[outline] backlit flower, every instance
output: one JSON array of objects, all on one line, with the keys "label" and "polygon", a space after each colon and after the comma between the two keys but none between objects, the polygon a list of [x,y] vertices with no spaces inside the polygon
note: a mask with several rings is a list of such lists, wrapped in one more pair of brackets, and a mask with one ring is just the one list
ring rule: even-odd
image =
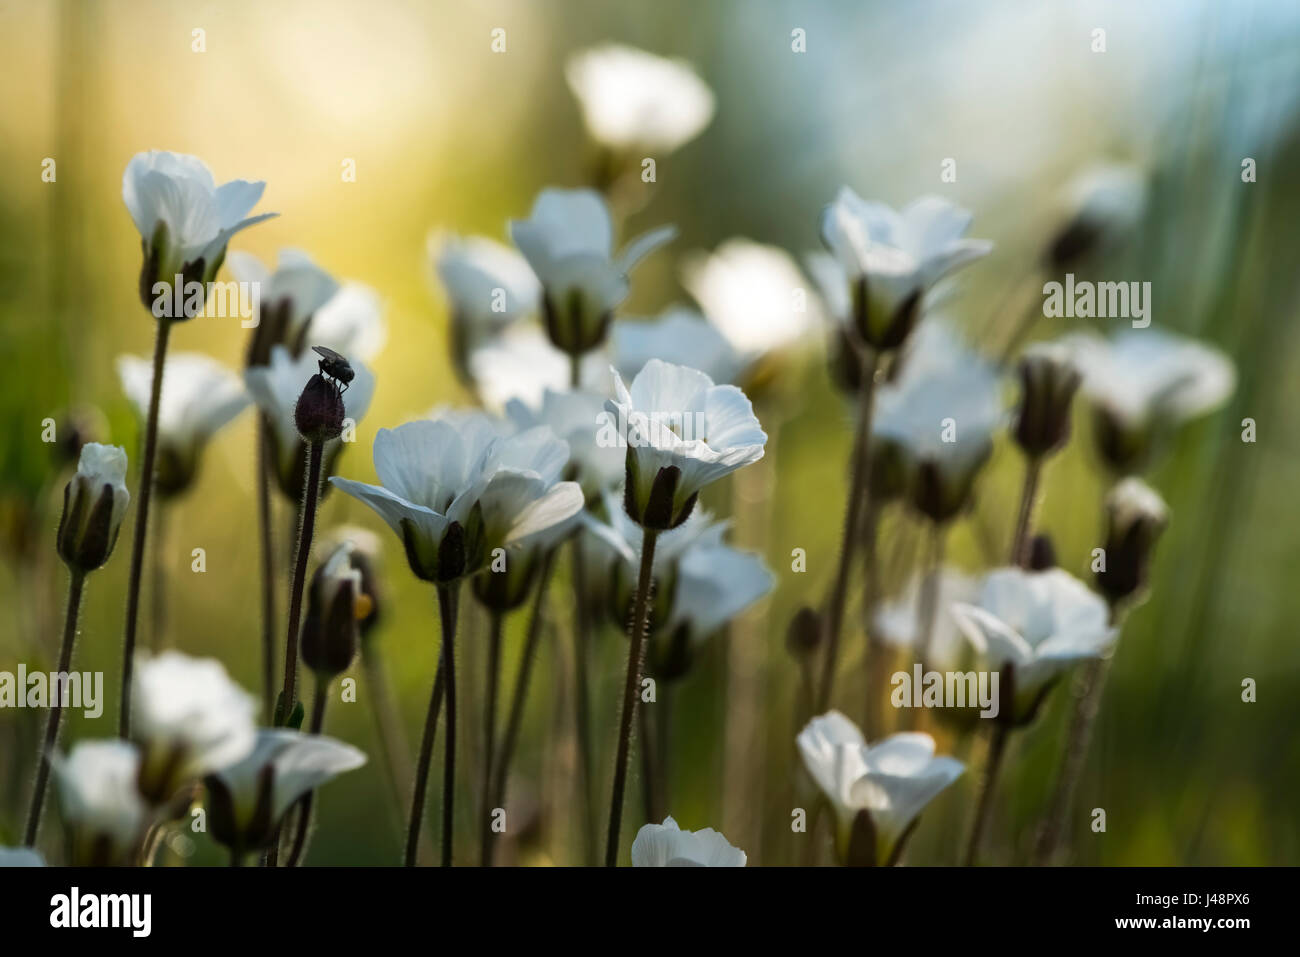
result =
[{"label": "backlit flower", "polygon": [[55,756],[53,762],[62,814],[71,834],[70,864],[86,866],[115,866],[129,863],[144,834],[149,812],[136,787],[140,768],[140,754],[134,746],[124,741],[123,740],[82,741],[75,745],[67,757]]},{"label": "backlit flower", "polygon": [[127,457],[123,448],[87,442],[81,449],[77,471],[65,487],[63,511],[57,535],[57,546],[60,557],[71,567],[87,573],[105,564],[113,549],[131,496],[125,485]]},{"label": "backlit flower", "polygon": [[717,383],[733,383],[747,363],[717,327],[693,310],[675,306],[652,320],[620,319],[613,324],[611,331],[612,364],[625,379],[632,379],[651,358],[699,369]]},{"label": "backlit flower", "polygon": [[692,832],[681,830],[670,815],[660,824],[646,824],[638,831],[631,848],[632,863],[634,867],[666,867],[689,866],[744,867],[747,859],[745,852],[731,845],[722,834],[710,828]]}]

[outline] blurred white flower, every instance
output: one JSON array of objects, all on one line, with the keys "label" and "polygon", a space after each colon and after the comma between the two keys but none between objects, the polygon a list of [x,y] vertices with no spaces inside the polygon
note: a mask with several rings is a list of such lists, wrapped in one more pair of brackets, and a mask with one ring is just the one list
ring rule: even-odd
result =
[{"label": "blurred white flower", "polygon": [[711,482],[762,458],[767,439],[744,393],[733,385],[716,385],[703,372],[655,359],[647,363],[628,388],[615,371],[615,397],[605,404],[618,434],[598,440],[625,442],[627,449],[626,510],[640,525],[661,530],[676,527],[690,514],[699,491]]},{"label": "blurred white flower", "polygon": [[1086,167],[1066,184],[1061,197],[1061,225],[1049,243],[1047,262],[1055,269],[1067,269],[1087,256],[1103,249],[1133,231],[1146,209],[1148,189],[1145,174],[1140,168],[1128,164],[1108,163]]},{"label": "blurred white flower", "polygon": [[903,367],[894,380],[879,388],[872,424],[872,437],[889,441],[901,450],[906,462],[911,503],[935,522],[945,522],[956,516],[968,503],[976,475],[992,452],[992,436],[1003,420],[1002,391],[996,366],[960,344],[945,325],[933,319],[921,325],[915,341],[902,353]]},{"label": "blurred white flower", "polygon": [[1150,327],[1143,329],[1123,328],[1108,340],[1094,335],[1079,334],[1064,338],[1083,377],[1082,389],[1098,414],[1099,442],[1104,457],[1117,471],[1128,472],[1145,463],[1155,443],[1180,424],[1213,411],[1227,401],[1235,389],[1236,373],[1233,363],[1222,351],[1189,338]]},{"label": "blurred white flower", "polygon": [[682,283],[700,306],[707,320],[715,325],[731,345],[743,367],[757,362],[772,353],[799,347],[821,321],[816,299],[808,294],[808,284],[792,258],[783,249],[733,237],[710,254],[696,253],[686,258],[682,268]]},{"label": "blurred white flower", "polygon": [[[554,346],[545,334],[534,326],[514,328],[474,350],[469,357],[469,370],[478,397],[487,408],[499,411],[505,409],[512,400],[518,400],[533,409],[540,408],[547,390],[559,392],[571,388],[571,358]],[[603,394],[609,393],[609,361],[599,350],[583,354],[579,362],[581,388]]]},{"label": "blurred white flower", "polygon": [[335,477],[330,482],[372,508],[402,538],[413,573],[424,580],[445,583],[479,571],[493,548],[518,544],[571,518],[583,508],[583,493],[576,483],[553,480],[567,459],[567,447],[553,438],[531,433],[503,439],[497,426],[480,418],[464,417],[457,422],[424,420],[406,423],[394,430],[380,429],[374,444],[374,463],[381,487]]},{"label": "blurred white flower", "polygon": [[935,195],[919,198],[898,212],[883,203],[864,201],[849,187],[843,187],[822,215],[821,236],[842,270],[852,308],[853,325],[862,341],[878,350],[895,349],[905,341],[918,317],[921,298],[934,284],[958,268],[991,252],[992,244],[988,241],[962,238],[971,221],[970,213]]},{"label": "blurred white flower", "polygon": [[343,283],[337,292],[312,315],[308,326],[305,346],[322,345],[348,357],[355,366],[357,360],[369,363],[382,350],[387,340],[387,327],[382,314],[382,303],[378,294],[370,287],[360,282],[348,281]]},{"label": "blurred white flower", "polygon": [[268,846],[277,833],[276,828],[289,808],[301,797],[345,772],[361,767],[366,761],[365,755],[356,748],[324,735],[309,734],[287,729],[259,729],[253,747],[242,759],[215,770],[205,779],[209,797],[208,805],[213,837],[225,846],[242,853]]},{"label": "blurred white flower", "polygon": [[[938,570],[937,609],[926,659],[935,668],[942,671],[955,669],[960,663],[966,644],[952,617],[943,610],[953,603],[974,601],[977,593],[977,580],[946,564]],[[872,617],[874,633],[889,646],[918,653],[921,641],[919,613],[919,597],[927,573],[914,574],[897,598],[880,602],[876,607]]]},{"label": "blurred white flower", "polygon": [[[809,773],[828,798],[837,818],[837,846],[842,862],[892,865],[897,859],[909,830],[927,804],[966,770],[962,763],[950,757],[934,757],[935,743],[930,734],[910,732],[896,733],[869,747],[859,729],[839,711],[832,711],[811,720],[797,737],[798,747]],[[874,846],[862,847],[860,835],[874,835]],[[855,823],[863,811],[871,827],[865,830]]]},{"label": "blurred white flower", "polygon": [[1128,477],[1115,485],[1106,496],[1105,505],[1107,524],[1104,548],[1106,560],[1101,570],[1096,572],[1096,583],[1113,607],[1129,599],[1146,586],[1153,546],[1168,523],[1168,508],[1159,494],[1136,477]]},{"label": "blurred white flower", "polygon": [[733,383],[747,363],[718,328],[693,309],[672,307],[653,320],[618,319],[611,328],[612,364],[625,379],[632,379],[651,358],[699,369],[717,383]]},{"label": "blurred white flower", "polygon": [[183,272],[187,281],[210,282],[224,258],[226,244],[236,232],[278,214],[270,213],[252,217],[246,216],[261,197],[266,183],[234,180],[217,187],[209,168],[197,157],[163,151],[150,151],[137,154],[128,162],[123,178],[123,199],[143,241],[145,266],[141,279],[141,296],[146,299],[155,280],[172,283],[174,275]]},{"label": "blurred white flower", "polygon": [[141,757],[136,748],[128,742],[114,739],[78,742],[66,758],[56,755],[53,760],[63,818],[72,832],[71,864],[105,866],[127,864],[142,837],[150,814],[137,788]]},{"label": "blurred white flower", "polygon": [[11,867],[42,867],[47,865],[41,853],[29,847],[0,847],[0,868]]},{"label": "blurred white flower", "polygon": [[689,548],[681,558],[666,627],[670,633],[680,629],[688,640],[698,642],[715,633],[726,624],[772,591],[775,579],[760,555],[723,544],[702,544]]},{"label": "blurred white flower", "polygon": [[141,750],[140,792],[155,805],[168,801],[179,788],[216,769],[243,758],[254,745],[256,701],[230,678],[222,664],[214,659],[197,659],[175,651],[167,651],[155,657],[141,656],[137,662],[131,702],[131,737]]},{"label": "blurred white flower", "polygon": [[666,867],[689,866],[744,867],[747,860],[745,852],[731,845],[722,834],[710,828],[692,832],[681,830],[670,815],[660,824],[646,824],[639,829],[631,848],[632,863],[634,867]]},{"label": "blurred white flower", "polygon": [[506,408],[507,417],[520,430],[541,426],[546,426],[569,446],[569,477],[581,486],[586,497],[591,499],[620,482],[623,476],[625,459],[622,449],[597,443],[597,435],[605,405],[605,396],[591,391],[557,391],[547,388],[542,395],[540,406],[535,410],[519,399],[511,399]]},{"label": "blurred white flower", "polygon": [[[307,383],[318,370],[320,356],[306,350],[295,359],[284,345],[274,345],[271,350],[269,365],[249,367],[244,374],[245,385],[250,396],[270,423],[276,475],[280,489],[290,500],[297,501],[303,492],[306,449],[295,420],[295,409]],[[354,424],[360,421],[367,411],[374,392],[375,378],[365,364],[348,356],[355,375],[350,385],[342,395],[345,414]],[[325,472],[329,471],[343,444],[341,438],[326,442],[324,453]]]},{"label": "blurred white flower", "polygon": [[595,190],[547,188],[536,197],[529,220],[510,222],[510,235],[542,285],[542,313],[548,335],[556,346],[569,355],[582,355],[603,343],[615,307],[622,303],[629,293],[628,275],[644,257],[676,236],[676,227],[664,226],[630,241],[616,257],[613,253],[613,225],[605,200]]},{"label": "blurred white flower", "polygon": [[[169,354],[166,358],[158,414],[158,444],[155,483],[161,495],[176,495],[188,488],[196,473],[200,454],[210,438],[239,414],[249,402],[241,378],[217,360],[202,354],[182,352]],[[121,355],[116,364],[123,391],[142,423],[147,420],[153,379],[152,362],[141,357]]]},{"label": "blurred white flower", "polygon": [[698,135],[711,121],[715,107],[713,93],[685,60],[663,58],[632,47],[610,43],[572,55],[566,65],[566,79],[581,107],[586,126],[594,141],[615,150],[673,151]]},{"label": "blurred white flower", "polygon": [[125,481],[128,457],[121,447],[89,442],[82,446],[76,472],[65,487],[64,506],[56,541],[59,556],[72,568],[87,572],[97,569],[105,563],[113,550],[130,497]]},{"label": "blurred white flower", "polygon": [[1016,724],[1030,721],[1057,678],[1082,660],[1100,658],[1109,652],[1116,636],[1105,601],[1074,577],[1057,568],[1037,572],[1014,568],[999,568],[985,575],[974,603],[955,602],[950,607],[951,614],[988,669],[1001,672],[1000,684],[1004,694],[1009,690],[1015,698],[1010,709],[1004,701],[1001,709]]},{"label": "blurred white flower", "polygon": [[275,333],[266,344],[267,350],[274,343],[288,344],[298,352],[298,341],[312,315],[335,295],[340,287],[337,280],[319,265],[304,251],[293,248],[280,249],[276,269],[272,272],[253,254],[240,251],[231,251],[226,260],[236,281],[258,284],[259,323],[255,338],[264,336],[273,328]]}]

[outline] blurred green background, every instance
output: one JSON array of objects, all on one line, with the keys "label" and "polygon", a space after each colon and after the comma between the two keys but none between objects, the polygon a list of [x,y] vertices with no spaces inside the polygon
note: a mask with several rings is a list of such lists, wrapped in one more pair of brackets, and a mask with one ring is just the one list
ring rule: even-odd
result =
[{"label": "blurred green background", "polygon": [[[541,186],[583,184],[592,156],[562,70],[568,54],[607,39],[690,60],[717,95],[717,116],[700,138],[658,162],[658,184],[624,234],[673,221],[681,237],[639,270],[625,313],[644,316],[685,297],[675,265],[682,255],[742,235],[801,254],[817,247],[817,214],[841,183],[894,204],[937,191],[975,212],[972,234],[998,244],[944,307],[982,345],[1001,343],[1018,317],[1004,310],[1007,289],[1032,267],[1059,221],[1062,184],[1095,161],[1130,161],[1151,177],[1151,201],[1139,233],[1106,263],[1107,277],[1152,281],[1156,324],[1217,343],[1238,364],[1238,391],[1226,409],[1188,427],[1149,479],[1167,498],[1174,518],[1159,547],[1152,599],[1131,616],[1120,645],[1077,806],[1107,808],[1107,834],[1075,833],[1075,860],[1102,864],[1262,864],[1300,861],[1296,792],[1300,788],[1297,487],[1300,459],[1298,322],[1300,315],[1300,9],[1292,2],[1051,3],[539,2],[2,2],[0,9],[0,397],[0,607],[0,670],[52,660],[66,581],[52,549],[66,467],[40,438],[42,420],[87,405],[103,410],[110,440],[136,456],[136,426],[112,364],[119,353],[149,354],[153,328],[135,296],[140,242],[120,199],[122,170],[133,153],[155,147],[200,155],[218,178],[266,179],[262,209],[282,214],[234,241],[269,263],[281,246],[303,247],[335,275],[362,280],[382,293],[389,330],[374,402],[339,470],[368,481],[373,433],[467,396],[455,382],[447,350],[445,301],[430,285],[424,238],[433,226],[503,238],[506,218],[524,216]],[[765,545],[778,590],[750,619],[745,638],[757,642],[753,725],[728,752],[728,646],[719,640],[676,695],[669,810],[685,828],[717,827],[756,864],[789,862],[792,794],[797,673],[784,648],[785,625],[799,604],[821,601],[836,561],[850,429],[848,407],[828,382],[819,343],[809,343],[766,407],[782,420],[749,510],[771,510]],[[250,691],[259,685],[252,416],[246,413],[208,449],[197,487],[172,510],[166,552],[174,647],[219,658]],[[555,601],[517,763],[520,801],[540,811],[509,860],[564,863],[578,859],[566,602]],[[372,754],[371,764],[322,790],[311,863],[397,863],[402,817],[384,781],[365,704],[335,706],[326,729]],[[330,495],[322,519],[377,527],[389,549],[383,642],[411,744],[416,741],[438,645],[433,593],[410,576],[394,538],[358,502]],[[1041,721],[1015,744],[991,830],[991,860],[1022,860],[1053,777],[1067,695],[1058,693]],[[1082,578],[1099,533],[1101,482],[1082,413],[1074,441],[1049,470],[1040,525],[1054,536],[1062,565]],[[90,580],[75,668],[105,671],[109,700],[98,722],[70,714],[63,742],[113,733],[129,542],[125,535],[109,565]],[[957,525],[949,555],[966,570],[984,569],[1010,536],[1022,467],[1014,446],[1000,442],[972,518]],[[42,716],[23,710],[0,712],[0,844],[15,844]],[[925,812],[908,862],[955,862],[978,776],[973,770]],[[594,700],[601,802],[606,801],[624,642],[603,634]],[[247,334],[232,320],[197,320],[177,329],[172,349],[204,351],[239,368]],[[463,834],[471,835],[480,692],[465,690]],[[203,836],[171,842],[168,860],[215,863],[221,855]],[[464,675],[483,671],[481,619],[463,632]],[[511,688],[524,615],[511,619],[504,688]],[[623,828],[626,842],[644,820],[633,785]],[[1037,320],[1034,338],[1075,331],[1069,320]],[[1258,421],[1258,444],[1239,441],[1243,417]],[[1258,704],[1240,702],[1242,678],[1257,679]],[[507,29],[507,53],[490,52],[490,30]],[[207,573],[189,571],[193,547],[207,549]],[[794,547],[808,550],[807,574],[789,570]],[[1242,158],[1257,160],[1258,182],[1241,182]],[[43,158],[57,159],[57,183],[41,182]],[[807,53],[791,53],[793,28],[807,31]],[[957,182],[938,179],[945,158],[957,160]],[[340,181],[343,159],[356,159],[357,182]],[[1089,49],[1095,27],[1107,32],[1105,54]],[[206,30],[206,53],[191,52],[193,29]],[[940,750],[968,755],[967,743],[945,739]],[[846,670],[862,643],[850,630]]]}]

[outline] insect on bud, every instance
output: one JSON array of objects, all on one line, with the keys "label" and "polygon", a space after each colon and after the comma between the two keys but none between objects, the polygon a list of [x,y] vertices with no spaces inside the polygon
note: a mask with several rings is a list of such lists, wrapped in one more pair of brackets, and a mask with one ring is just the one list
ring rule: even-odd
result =
[{"label": "insect on bud", "polygon": [[57,535],[57,547],[60,556],[70,568],[82,572],[94,571],[105,563],[113,550],[130,497],[125,484],[127,458],[123,448],[88,442],[81,450],[77,472],[65,487],[64,508]]},{"label": "insect on bud", "polygon": [[295,425],[300,434],[307,443],[322,443],[338,438],[342,433],[346,412],[342,396],[355,376],[355,372],[344,356],[324,346],[313,346],[313,351],[319,355],[319,372],[310,379],[295,408]]},{"label": "insect on bud", "polygon": [[1029,348],[1021,358],[1018,368],[1022,390],[1013,433],[1016,441],[1029,457],[1036,458],[1048,455],[1064,445],[1070,434],[1070,405],[1082,379],[1063,346],[1052,344],[1038,344]]}]

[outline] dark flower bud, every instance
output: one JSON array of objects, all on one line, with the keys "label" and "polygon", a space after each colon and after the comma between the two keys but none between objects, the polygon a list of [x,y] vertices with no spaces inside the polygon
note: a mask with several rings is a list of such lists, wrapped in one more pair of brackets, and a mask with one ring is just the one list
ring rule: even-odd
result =
[{"label": "dark flower bud", "polygon": [[613,312],[575,285],[556,294],[547,289],[542,296],[542,316],[548,336],[555,346],[572,357],[578,357],[598,347],[605,340]]},{"label": "dark flower bud", "polygon": [[471,587],[475,598],[486,608],[503,613],[520,607],[528,597],[537,571],[541,564],[542,552],[540,548],[518,548],[502,552],[471,580]]},{"label": "dark flower bud", "polygon": [[1113,607],[1124,601],[1130,600],[1144,588],[1147,582],[1154,544],[1167,524],[1168,514],[1166,505],[1157,493],[1139,479],[1129,478],[1117,484],[1107,496],[1105,504],[1107,523],[1104,563],[1096,575],[1098,588]]},{"label": "dark flower bud", "polygon": [[786,636],[786,647],[790,654],[797,659],[810,659],[820,646],[822,631],[820,616],[814,608],[805,605],[800,608],[792,618],[788,626]]},{"label": "dark flower bud", "polygon": [[1065,348],[1056,344],[1039,344],[1029,348],[1021,358],[1018,368],[1022,389],[1021,400],[1016,412],[1013,437],[1030,458],[1044,457],[1064,445],[1070,434],[1070,405],[1082,379]]},{"label": "dark flower bud", "polygon": [[307,443],[323,443],[336,439],[342,434],[346,412],[340,388],[334,381],[317,372],[312,376],[299,398],[295,410],[295,425],[300,434]]},{"label": "dark flower bud", "polygon": [[326,562],[317,568],[310,586],[307,614],[301,637],[301,651],[304,662],[325,682],[338,676],[351,665],[359,644],[359,621],[369,613],[370,600],[362,591],[361,573],[351,564],[351,545],[345,544],[337,548]]},{"label": "dark flower bud", "polygon": [[1099,405],[1095,408],[1094,421],[1094,435],[1098,451],[1107,467],[1116,475],[1130,475],[1142,471],[1151,459],[1153,450],[1151,430],[1143,425],[1132,424],[1111,410]]},{"label": "dark flower bud", "polygon": [[70,568],[82,572],[92,571],[102,566],[112,552],[130,496],[125,484],[127,459],[124,451],[118,447],[89,443],[82,448],[77,471],[65,488],[64,507],[57,535],[58,554]]},{"label": "dark flower bud", "polygon": [[1027,568],[1031,571],[1044,571],[1058,566],[1057,556],[1051,537],[1044,533],[1033,536],[1030,542]]},{"label": "dark flower bud", "polygon": [[855,814],[849,831],[844,858],[845,865],[850,867],[873,866],[877,865],[877,835],[873,820],[868,810],[862,809]]},{"label": "dark flower bud", "polygon": [[915,290],[894,305],[887,305],[884,297],[872,298],[868,276],[863,275],[851,286],[852,300],[852,313],[855,330],[862,341],[878,352],[885,352],[899,348],[909,337],[920,316],[921,290]]},{"label": "dark flower bud", "polygon": [[947,523],[962,513],[972,502],[975,480],[980,469],[991,454],[992,448],[989,443],[979,447],[961,461],[946,461],[934,458],[925,458],[918,463],[909,488],[910,502],[917,511],[937,524]]},{"label": "dark flower bud", "polygon": [[643,511],[638,505],[637,473],[633,448],[629,447],[627,458],[624,497],[625,510],[632,519],[645,528],[661,531],[678,527],[690,516],[698,498],[698,493],[690,495],[683,502],[678,502],[677,490],[681,477],[681,469],[676,466],[661,467],[654,476]]}]

